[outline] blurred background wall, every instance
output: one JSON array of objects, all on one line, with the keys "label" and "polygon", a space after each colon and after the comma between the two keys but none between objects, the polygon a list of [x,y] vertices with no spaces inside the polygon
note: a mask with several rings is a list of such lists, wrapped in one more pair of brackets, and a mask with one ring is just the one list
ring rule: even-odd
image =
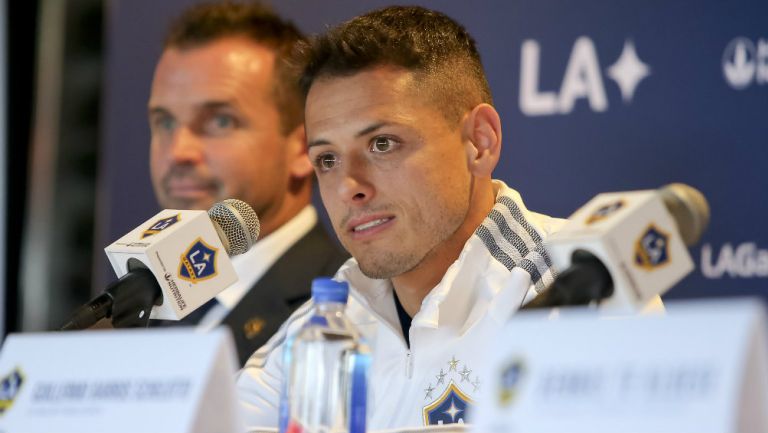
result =
[{"label": "blurred background wall", "polygon": [[36,330],[54,328],[68,312],[90,295],[92,266],[96,177],[101,143],[99,139],[103,58],[103,20],[105,4],[98,0],[57,1],[43,0],[27,2],[6,2],[7,24],[4,28],[7,44],[8,98],[6,104],[8,122],[5,172],[7,205],[3,207],[7,222],[5,299],[6,325],[8,330]]},{"label": "blurred background wall", "polygon": [[[530,209],[565,218],[598,192],[656,188],[673,181],[689,183],[704,192],[712,209],[712,223],[701,244],[691,251],[698,269],[668,293],[667,298],[750,295],[768,296],[768,200],[768,26],[768,3],[761,1],[622,1],[488,0],[473,2],[444,0],[408,2],[439,9],[463,23],[477,40],[503,124],[504,148],[496,176],[520,191]],[[147,160],[149,141],[146,107],[152,75],[168,21],[194,0],[39,0],[27,2],[6,2],[7,81],[5,169],[5,331],[53,329],[71,312],[114,278],[102,248],[158,211],[150,186]],[[348,0],[280,0],[273,6],[311,34],[352,16],[391,2]]]}]

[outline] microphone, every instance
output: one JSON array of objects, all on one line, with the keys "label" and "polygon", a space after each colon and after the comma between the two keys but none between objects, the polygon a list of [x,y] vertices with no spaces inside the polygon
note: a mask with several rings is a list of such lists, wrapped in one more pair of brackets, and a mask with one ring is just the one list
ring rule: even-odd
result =
[{"label": "microphone", "polygon": [[260,223],[253,209],[242,200],[228,199],[214,205],[208,212],[197,210],[164,210],[104,249],[119,279],[108,286],[104,292],[77,310],[60,330],[87,329],[103,318],[112,318],[113,327],[146,327],[150,319],[180,320],[235,282],[238,278],[228,258],[248,251],[258,239]]},{"label": "microphone", "polygon": [[548,251],[556,269],[566,269],[558,276],[550,287],[521,308],[528,309],[583,305],[598,302],[602,309],[620,313],[637,311],[658,295],[662,295],[693,270],[694,266],[686,247],[696,244],[709,223],[709,207],[703,195],[693,187],[680,183],[673,183],[656,190],[599,194],[574,213],[564,227],[546,241]]}]

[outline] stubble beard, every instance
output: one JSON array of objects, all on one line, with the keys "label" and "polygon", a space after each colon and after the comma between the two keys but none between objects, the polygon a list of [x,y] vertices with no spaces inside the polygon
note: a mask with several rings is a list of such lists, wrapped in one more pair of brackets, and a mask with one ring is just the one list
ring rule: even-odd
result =
[{"label": "stubble beard", "polygon": [[421,226],[422,230],[413,230],[419,237],[408,250],[393,250],[373,251],[369,254],[360,254],[356,256],[360,270],[366,277],[374,279],[390,279],[414,270],[435,253],[460,228],[466,217],[469,210],[468,201],[463,210],[448,211],[444,210],[431,218],[431,225],[422,220],[417,226]]},{"label": "stubble beard", "polygon": [[[223,186],[221,182],[216,179],[204,179],[195,171],[194,167],[179,165],[175,165],[162,178],[160,184],[160,188],[162,195],[162,202],[159,204],[166,209],[209,210],[216,203],[228,197],[219,197],[223,195]],[[170,192],[171,190],[170,183],[176,179],[184,179],[189,178],[195,179],[201,183],[208,183],[210,187],[210,193],[204,200],[196,199],[188,199],[177,197],[173,197]]]}]

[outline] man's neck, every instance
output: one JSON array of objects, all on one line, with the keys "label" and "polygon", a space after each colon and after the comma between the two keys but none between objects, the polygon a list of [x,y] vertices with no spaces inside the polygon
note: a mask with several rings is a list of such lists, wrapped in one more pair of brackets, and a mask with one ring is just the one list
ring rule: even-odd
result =
[{"label": "man's neck", "polygon": [[422,302],[432,289],[439,284],[448,269],[458,258],[466,243],[493,207],[495,202],[495,192],[489,178],[487,187],[479,188],[473,195],[466,218],[457,230],[452,235],[433,250],[412,270],[392,278],[391,282],[404,309],[413,318],[420,309]]},{"label": "man's neck", "polygon": [[306,188],[287,194],[277,208],[268,210],[264,215],[257,215],[260,219],[260,238],[264,238],[298,215],[310,202],[311,196],[311,184],[308,184]]}]

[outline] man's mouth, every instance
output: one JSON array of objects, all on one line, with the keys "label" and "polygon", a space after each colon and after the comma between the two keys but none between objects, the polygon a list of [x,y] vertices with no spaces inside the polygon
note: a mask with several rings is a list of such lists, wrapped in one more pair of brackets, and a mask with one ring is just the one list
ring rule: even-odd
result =
[{"label": "man's mouth", "polygon": [[354,232],[362,232],[381,225],[393,219],[392,217],[386,217],[384,218],[379,218],[353,227],[352,230]]},{"label": "man's mouth", "polygon": [[190,191],[205,190],[209,190],[214,187],[210,184],[176,184],[174,185],[170,185],[168,189],[174,191]]},{"label": "man's mouth", "polygon": [[198,176],[174,174],[172,171],[163,181],[164,188],[169,196],[194,196],[210,194],[217,189],[216,181]]}]

